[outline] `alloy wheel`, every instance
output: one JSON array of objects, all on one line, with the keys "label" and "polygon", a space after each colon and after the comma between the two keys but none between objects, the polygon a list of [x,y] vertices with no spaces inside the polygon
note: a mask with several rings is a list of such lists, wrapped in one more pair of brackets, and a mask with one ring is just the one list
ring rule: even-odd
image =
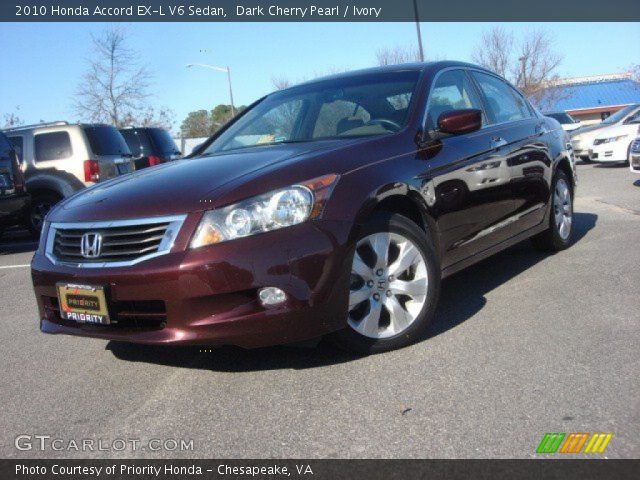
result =
[{"label": "alloy wheel", "polygon": [[366,236],[357,243],[351,271],[351,281],[349,299],[349,314],[348,323],[351,328],[360,334],[370,338],[379,339],[397,335],[408,329],[420,314],[427,300],[428,284],[428,276],[425,258],[415,243],[405,236],[395,233],[380,232]]},{"label": "alloy wheel", "polygon": [[563,178],[559,178],[556,183],[554,194],[554,200],[553,205],[555,222],[558,234],[564,241],[570,236],[572,221],[572,209],[571,192],[567,183]]}]

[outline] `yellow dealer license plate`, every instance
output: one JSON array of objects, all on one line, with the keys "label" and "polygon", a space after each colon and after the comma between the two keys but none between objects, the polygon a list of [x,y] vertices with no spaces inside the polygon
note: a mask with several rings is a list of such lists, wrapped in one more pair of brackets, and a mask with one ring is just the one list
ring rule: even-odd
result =
[{"label": "yellow dealer license plate", "polygon": [[62,283],[57,283],[57,289],[61,315],[63,319],[70,320],[82,323],[102,324],[106,325],[110,323],[104,287],[100,286],[96,286]]}]

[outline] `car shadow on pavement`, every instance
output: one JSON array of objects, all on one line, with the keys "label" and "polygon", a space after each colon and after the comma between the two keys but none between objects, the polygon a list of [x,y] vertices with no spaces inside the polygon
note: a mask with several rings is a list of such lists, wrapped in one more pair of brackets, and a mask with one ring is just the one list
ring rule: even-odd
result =
[{"label": "car shadow on pavement", "polygon": [[[308,369],[357,360],[361,356],[344,352],[322,342],[315,348],[304,348],[288,346],[281,346],[247,350],[235,347],[205,348],[137,345],[111,341],[105,346],[117,358],[124,361],[141,362],[186,368],[229,372],[258,371],[280,369]],[[525,241],[462,271],[444,280],[442,285],[440,301],[435,320],[426,331],[423,340],[439,335],[466,321],[483,308],[486,303],[486,294],[535,265],[550,255],[534,249]],[[590,213],[576,213],[574,215],[574,243],[579,241],[596,225],[597,215]]]}]

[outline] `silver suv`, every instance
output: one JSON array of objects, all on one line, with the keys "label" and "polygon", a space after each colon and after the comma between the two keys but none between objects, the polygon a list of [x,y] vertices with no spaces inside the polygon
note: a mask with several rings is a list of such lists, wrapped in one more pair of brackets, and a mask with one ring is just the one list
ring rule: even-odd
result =
[{"label": "silver suv", "polygon": [[54,122],[12,128],[4,131],[19,156],[27,187],[32,196],[32,205],[30,215],[31,228],[36,232],[40,231],[44,217],[51,207],[60,200],[88,186],[134,170],[131,152],[123,138],[115,127],[102,124],[70,124],[66,122]]}]

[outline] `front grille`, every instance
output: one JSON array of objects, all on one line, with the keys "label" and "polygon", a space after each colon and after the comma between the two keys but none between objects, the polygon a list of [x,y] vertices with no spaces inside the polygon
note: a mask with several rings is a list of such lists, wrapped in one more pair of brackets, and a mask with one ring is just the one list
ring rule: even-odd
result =
[{"label": "front grille", "polygon": [[146,330],[161,329],[165,327],[167,318],[165,302],[157,300],[135,301],[110,302],[109,309],[111,323],[107,325],[85,324],[69,320],[62,319],[60,312],[59,302],[57,297],[43,296],[43,302],[46,316],[48,320],[61,325],[78,327],[97,330],[114,328],[121,329],[141,329]]},{"label": "front grille", "polygon": [[161,219],[144,219],[139,221],[101,222],[82,224],[52,224],[47,241],[47,254],[54,263],[58,263],[89,267],[130,265],[146,259],[154,257],[169,251],[185,217],[165,217]]}]

